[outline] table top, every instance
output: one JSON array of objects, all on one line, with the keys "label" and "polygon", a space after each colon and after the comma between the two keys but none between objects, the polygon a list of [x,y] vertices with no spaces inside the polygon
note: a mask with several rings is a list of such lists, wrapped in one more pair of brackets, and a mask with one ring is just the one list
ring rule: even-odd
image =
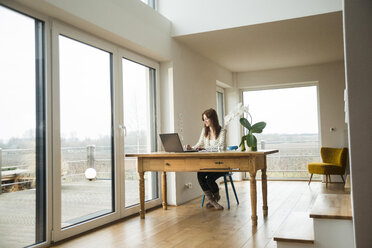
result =
[{"label": "table top", "polygon": [[258,156],[267,155],[279,152],[279,150],[259,150],[254,152],[252,151],[247,152],[247,151],[241,152],[243,151],[234,151],[212,152],[206,152],[202,151],[196,152],[182,152],[178,153],[168,152],[154,152],[150,153],[130,154],[125,154],[126,157],[151,158],[170,158],[168,157],[174,158],[178,157],[182,158],[187,157],[199,157],[197,158],[206,157],[243,157]]}]

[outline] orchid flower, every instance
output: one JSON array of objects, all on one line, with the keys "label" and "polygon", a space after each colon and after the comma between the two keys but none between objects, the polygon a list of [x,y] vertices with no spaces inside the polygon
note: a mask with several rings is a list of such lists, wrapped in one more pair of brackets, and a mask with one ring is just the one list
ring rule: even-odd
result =
[{"label": "orchid flower", "polygon": [[[225,127],[226,126],[234,119],[239,116],[244,115],[242,114],[246,113],[250,116],[251,116],[249,112],[249,106],[244,106],[240,101],[237,105],[237,107],[227,115],[224,118]],[[252,120],[252,117],[251,118]]]}]

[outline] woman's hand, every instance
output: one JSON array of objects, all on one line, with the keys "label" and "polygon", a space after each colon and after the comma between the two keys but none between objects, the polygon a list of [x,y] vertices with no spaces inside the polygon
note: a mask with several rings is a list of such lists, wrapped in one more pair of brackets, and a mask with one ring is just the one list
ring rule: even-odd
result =
[{"label": "woman's hand", "polygon": [[184,149],[187,150],[194,150],[198,151],[205,150],[205,149],[206,148],[200,147],[194,149],[188,144],[186,145],[184,145]]},{"label": "woman's hand", "polygon": [[192,150],[192,147],[188,144],[184,146],[185,150]]}]

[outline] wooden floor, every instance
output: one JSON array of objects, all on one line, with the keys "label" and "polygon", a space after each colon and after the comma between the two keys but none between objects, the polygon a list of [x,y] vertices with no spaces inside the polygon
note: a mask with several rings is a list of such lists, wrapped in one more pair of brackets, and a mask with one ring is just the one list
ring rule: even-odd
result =
[{"label": "wooden floor", "polygon": [[[262,207],[261,182],[257,181],[258,197],[258,223],[257,227],[252,227],[251,222],[250,198],[249,181],[234,183],[241,203],[237,206],[231,190],[230,195],[231,210],[219,211],[200,207],[201,197],[177,207],[170,207],[165,212],[161,207],[146,213],[146,220],[141,220],[138,216],[132,217],[61,243],[56,244],[52,247],[70,248],[79,247],[102,247],[106,248],[115,247],[149,247],[153,248],[180,247],[258,247],[275,248],[277,243],[272,239],[279,227],[291,212],[304,211],[309,212],[316,198],[319,193],[344,193],[343,184],[330,184],[326,190],[324,183],[312,182],[309,187],[307,182],[286,181],[268,181],[268,198],[269,214],[267,218],[263,218]],[[226,197],[222,194],[221,204],[227,208]],[[223,189],[220,185],[221,193],[224,193]]]}]

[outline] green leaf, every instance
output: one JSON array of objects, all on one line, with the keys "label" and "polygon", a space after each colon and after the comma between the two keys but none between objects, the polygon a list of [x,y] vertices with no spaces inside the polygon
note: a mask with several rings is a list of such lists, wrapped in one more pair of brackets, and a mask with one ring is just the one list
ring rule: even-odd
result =
[{"label": "green leaf", "polygon": [[245,146],[244,145],[245,136],[242,136],[242,140],[240,142],[239,147],[241,146]]},{"label": "green leaf", "polygon": [[257,147],[257,139],[253,134],[254,140],[253,147]]},{"label": "green leaf", "polygon": [[247,141],[247,145],[250,147],[257,147],[257,140],[255,136],[251,134],[248,134],[246,139]]},{"label": "green leaf", "polygon": [[248,134],[246,139],[248,147],[252,147],[254,140],[254,135],[250,134]]},{"label": "green leaf", "polygon": [[247,119],[243,117],[239,119],[241,120],[240,121],[241,125],[249,130],[251,130],[251,125]]},{"label": "green leaf", "polygon": [[255,133],[262,133],[263,129],[266,127],[266,123],[264,122],[259,122],[255,124],[252,127],[252,132]]},{"label": "green leaf", "polygon": [[241,145],[241,151],[245,151],[246,150],[245,146],[245,142],[246,136],[242,136],[240,146],[239,144],[239,148]]}]

